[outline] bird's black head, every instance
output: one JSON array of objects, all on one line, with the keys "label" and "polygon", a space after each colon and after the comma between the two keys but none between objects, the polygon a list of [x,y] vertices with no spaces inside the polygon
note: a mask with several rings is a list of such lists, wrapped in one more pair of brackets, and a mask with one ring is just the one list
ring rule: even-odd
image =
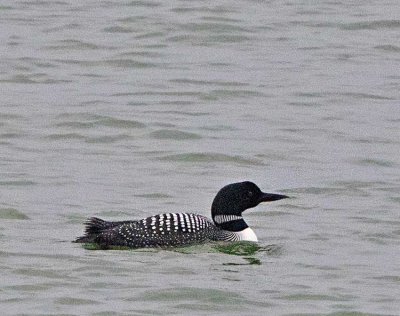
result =
[{"label": "bird's black head", "polygon": [[288,196],[277,194],[263,193],[257,185],[246,180],[245,182],[235,183],[227,185],[218,192],[212,204],[212,218],[218,227],[227,222],[238,221],[242,220],[245,226],[245,222],[241,218],[243,211],[256,206],[262,202],[274,201],[286,198],[288,198]]}]

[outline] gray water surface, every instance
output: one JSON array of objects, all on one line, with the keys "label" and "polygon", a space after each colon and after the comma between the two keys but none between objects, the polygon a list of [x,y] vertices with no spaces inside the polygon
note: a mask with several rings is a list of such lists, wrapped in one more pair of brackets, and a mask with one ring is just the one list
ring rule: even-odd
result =
[{"label": "gray water surface", "polygon": [[[0,303],[2,315],[358,315],[400,315],[400,153],[400,6],[398,1],[143,1],[2,1],[0,5],[0,194]],[[212,252],[202,248],[190,252],[162,251],[90,251],[70,242],[82,233],[85,219],[93,215],[110,220],[138,219],[162,212],[186,211],[209,216],[212,198],[225,183],[251,179],[265,191],[285,193],[293,198],[259,206],[244,215],[263,246],[276,245],[278,252],[258,252],[254,257],[261,264],[251,264],[242,256]]]}]

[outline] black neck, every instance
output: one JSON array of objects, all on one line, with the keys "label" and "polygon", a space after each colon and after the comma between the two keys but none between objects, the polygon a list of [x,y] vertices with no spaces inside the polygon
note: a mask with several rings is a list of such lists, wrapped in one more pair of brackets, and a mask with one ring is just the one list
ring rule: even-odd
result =
[{"label": "black neck", "polygon": [[249,227],[243,219],[238,219],[240,220],[234,220],[221,223],[220,224],[216,223],[215,222],[216,226],[224,230],[235,232],[241,231]]}]

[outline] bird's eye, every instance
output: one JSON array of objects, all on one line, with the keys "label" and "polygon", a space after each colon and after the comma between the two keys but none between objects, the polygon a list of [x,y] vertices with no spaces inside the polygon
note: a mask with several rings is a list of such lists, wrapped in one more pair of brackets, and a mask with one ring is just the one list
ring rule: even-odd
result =
[{"label": "bird's eye", "polygon": [[253,192],[251,191],[246,191],[241,194],[241,198],[244,200],[248,200],[252,198],[253,194]]}]

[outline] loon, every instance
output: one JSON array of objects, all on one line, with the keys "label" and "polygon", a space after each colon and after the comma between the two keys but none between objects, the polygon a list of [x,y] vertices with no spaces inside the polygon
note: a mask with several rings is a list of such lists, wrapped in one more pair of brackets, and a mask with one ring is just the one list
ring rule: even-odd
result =
[{"label": "loon", "polygon": [[168,247],[175,247],[186,246],[214,241],[258,241],[257,237],[252,229],[247,225],[242,216],[243,211],[256,206],[260,203],[288,198],[288,196],[262,192],[257,185],[248,181],[226,185],[219,191],[213,201],[211,209],[212,221],[204,216],[191,213],[168,213],[156,215],[139,220],[110,222],[92,216],[86,223],[85,235],[76,239],[76,243],[95,243],[103,249],[107,249],[113,246],[121,246],[131,248]]}]

